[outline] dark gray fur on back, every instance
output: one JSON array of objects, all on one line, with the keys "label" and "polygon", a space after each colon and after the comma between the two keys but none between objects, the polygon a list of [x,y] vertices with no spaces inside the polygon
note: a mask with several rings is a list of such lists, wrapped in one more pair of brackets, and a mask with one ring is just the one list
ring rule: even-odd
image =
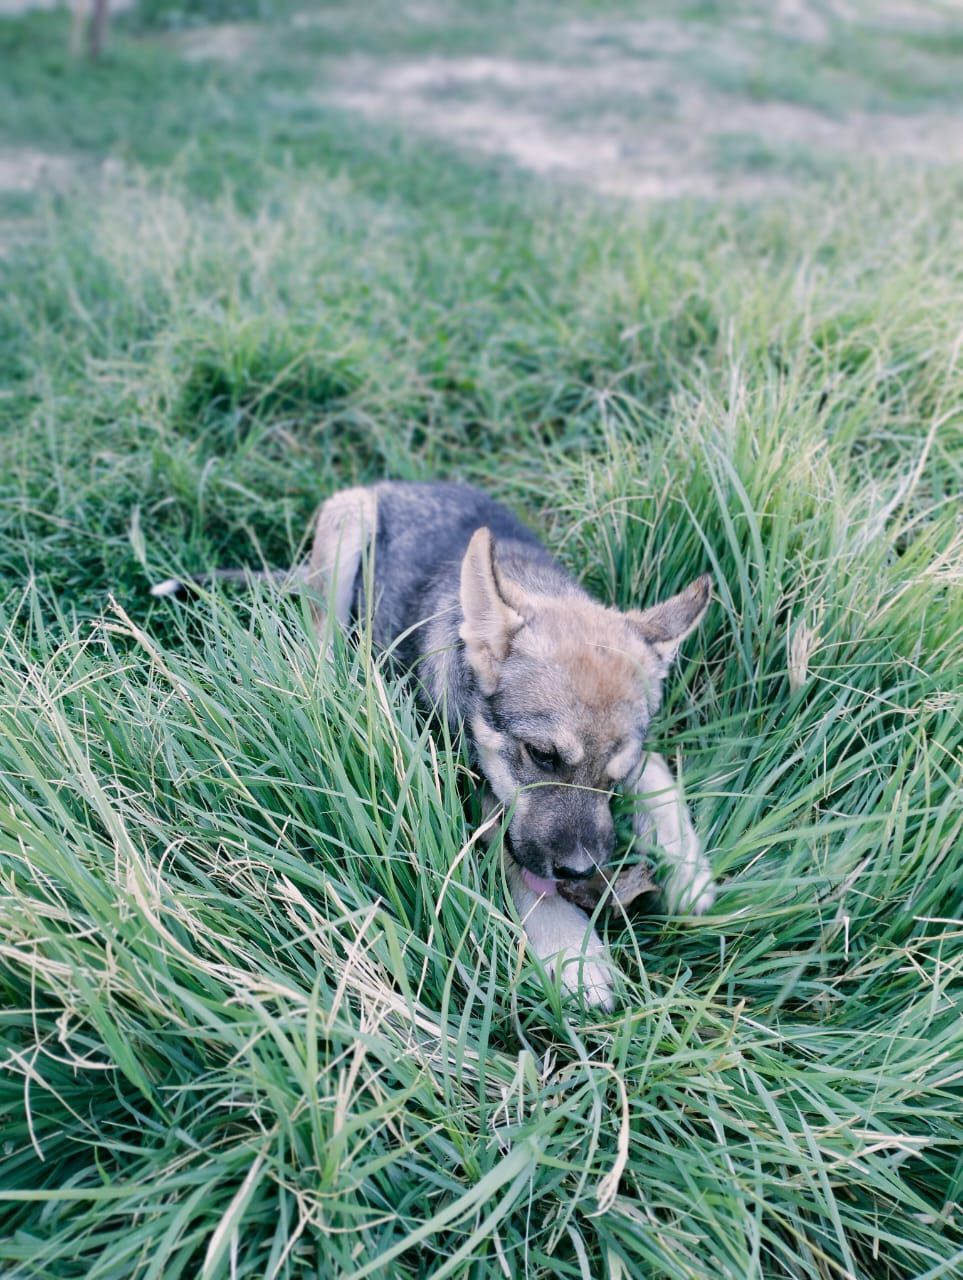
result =
[{"label": "dark gray fur on back", "polygon": [[[493,533],[496,565],[511,580],[532,591],[553,596],[585,593],[531,532],[513,513],[477,488],[465,484],[385,482],[375,486],[378,513],[373,566],[375,597],[373,632],[377,646],[391,650],[399,666],[414,673],[432,705],[441,705],[447,699],[447,717],[454,730],[474,701],[474,676],[464,656],[459,630],[462,619],[459,601],[461,563],[473,533],[486,525]],[[355,616],[365,611],[362,569],[355,590]]]}]

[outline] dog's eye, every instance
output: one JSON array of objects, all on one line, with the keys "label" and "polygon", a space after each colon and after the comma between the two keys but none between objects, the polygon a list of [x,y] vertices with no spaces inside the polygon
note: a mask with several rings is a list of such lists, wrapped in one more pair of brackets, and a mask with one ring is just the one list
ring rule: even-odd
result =
[{"label": "dog's eye", "polygon": [[526,743],[526,750],[533,763],[541,770],[553,773],[559,765],[559,759],[557,752],[553,750],[547,751]]}]

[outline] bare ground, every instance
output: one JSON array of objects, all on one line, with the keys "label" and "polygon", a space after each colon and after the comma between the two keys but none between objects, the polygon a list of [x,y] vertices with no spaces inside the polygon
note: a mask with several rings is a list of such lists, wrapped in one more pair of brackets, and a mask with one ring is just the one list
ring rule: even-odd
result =
[{"label": "bare ground", "polygon": [[[62,8],[85,11],[92,8],[93,0],[0,0],[0,16],[12,16],[33,10],[52,10]],[[110,0],[110,12],[117,12],[130,9],[136,4],[138,0]]]},{"label": "bare ground", "polygon": [[[852,111],[838,118],[805,106],[724,93],[680,71],[672,56],[692,49],[693,29],[664,19],[611,26],[580,21],[559,32],[559,62],[548,62],[499,57],[431,57],[401,61],[357,56],[338,63],[325,99],[374,119],[382,119],[486,153],[503,155],[530,172],[574,179],[609,194],[641,200],[689,195],[748,196],[788,186],[778,159],[809,151],[825,158],[900,159],[929,164],[963,161],[963,120],[954,114],[905,114]],[[772,161],[756,173],[734,168],[720,173],[714,157],[728,137],[761,149]],[[736,61],[740,57],[738,28],[725,33],[726,57]]]},{"label": "bare ground", "polygon": [[190,61],[217,61],[231,63],[240,61],[253,51],[263,30],[257,23],[236,23],[214,24],[189,31],[178,39],[184,57]]},{"label": "bare ground", "polygon": [[69,157],[26,147],[0,149],[0,193],[27,193],[47,185],[60,185],[74,173],[74,163]]}]

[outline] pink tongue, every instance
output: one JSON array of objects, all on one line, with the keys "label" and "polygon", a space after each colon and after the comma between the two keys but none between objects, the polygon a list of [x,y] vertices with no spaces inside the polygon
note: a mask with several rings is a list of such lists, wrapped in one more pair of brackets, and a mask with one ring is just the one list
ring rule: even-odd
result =
[{"label": "pink tongue", "polygon": [[536,893],[546,895],[554,895],[557,891],[557,885],[554,880],[538,877],[525,868],[521,868],[521,875],[524,882],[529,889]]}]

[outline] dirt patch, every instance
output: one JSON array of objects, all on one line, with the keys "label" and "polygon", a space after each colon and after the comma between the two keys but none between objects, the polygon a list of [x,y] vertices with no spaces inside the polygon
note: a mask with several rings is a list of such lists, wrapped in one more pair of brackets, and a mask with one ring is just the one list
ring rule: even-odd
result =
[{"label": "dirt patch", "polygon": [[[409,27],[442,26],[452,18],[451,9],[440,3],[429,0],[410,0],[394,5],[389,16],[382,15],[381,22],[387,21],[394,27]],[[296,28],[343,28],[345,23],[345,9],[339,4],[328,4],[294,12],[291,16],[291,24]]]},{"label": "dirt patch", "polygon": [[875,21],[888,26],[905,28],[914,31],[938,31],[944,29],[947,19],[958,15],[958,0],[938,0],[934,3],[923,0],[880,0],[872,0],[869,7],[864,0],[862,5],[856,0],[834,0],[830,7],[837,16],[849,20],[865,18],[868,8]]},{"label": "dirt patch", "polygon": [[643,59],[674,58],[710,47],[730,62],[743,60],[744,56],[737,25],[732,21],[724,26],[710,25],[696,21],[681,22],[668,18],[651,18],[612,22],[578,19],[560,24],[554,36],[553,47],[561,58],[601,59],[608,63],[625,53]]},{"label": "dirt patch", "polygon": [[489,154],[503,155],[530,172],[576,179],[609,194],[647,201],[682,196],[726,195],[741,198],[787,188],[792,165],[800,156],[817,155],[823,162],[857,157],[880,160],[895,157],[936,164],[963,160],[963,120],[954,115],[904,115],[852,112],[841,119],[804,106],[775,101],[759,101],[722,92],[681,73],[673,56],[704,36],[697,29],[656,20],[619,26],[617,42],[612,28],[580,21],[560,33],[561,60],[552,63],[497,57],[432,57],[402,62],[356,57],[337,63],[335,85],[325,98],[371,118],[385,120]]},{"label": "dirt patch", "polygon": [[773,19],[774,26],[780,33],[807,43],[816,44],[826,43],[831,34],[831,25],[826,15],[825,8],[816,5],[807,0],[781,0],[774,7]]},{"label": "dirt patch", "polygon": [[0,149],[0,193],[28,193],[44,186],[60,186],[75,174],[75,164],[70,158],[29,148]]},{"label": "dirt patch", "polygon": [[204,27],[189,32],[179,37],[179,45],[184,58],[189,61],[216,61],[234,63],[241,61],[255,48],[262,28],[253,23],[224,23]]},{"label": "dirt patch", "polygon": [[[12,16],[34,10],[51,10],[68,7],[67,0],[0,0],[0,16]],[[110,11],[114,13],[133,8],[138,0],[110,0]],[[75,9],[88,10],[92,8],[93,0],[71,0],[69,7]]]},{"label": "dirt patch", "polygon": [[[641,200],[662,199],[691,194],[710,195],[716,187],[709,175],[681,171],[677,157],[657,139],[648,138],[644,157],[630,157],[626,140],[615,132],[561,126],[548,115],[518,106],[506,106],[489,97],[481,101],[445,101],[442,109],[429,93],[417,89],[399,90],[389,76],[390,85],[380,85],[372,76],[367,88],[346,90],[336,95],[338,103],[371,118],[388,119],[487,154],[504,156],[525,169],[541,176],[562,176],[586,183],[607,194]],[[401,78],[413,81],[422,79],[425,68],[402,68]],[[493,83],[507,84],[512,78],[507,73]]]}]

